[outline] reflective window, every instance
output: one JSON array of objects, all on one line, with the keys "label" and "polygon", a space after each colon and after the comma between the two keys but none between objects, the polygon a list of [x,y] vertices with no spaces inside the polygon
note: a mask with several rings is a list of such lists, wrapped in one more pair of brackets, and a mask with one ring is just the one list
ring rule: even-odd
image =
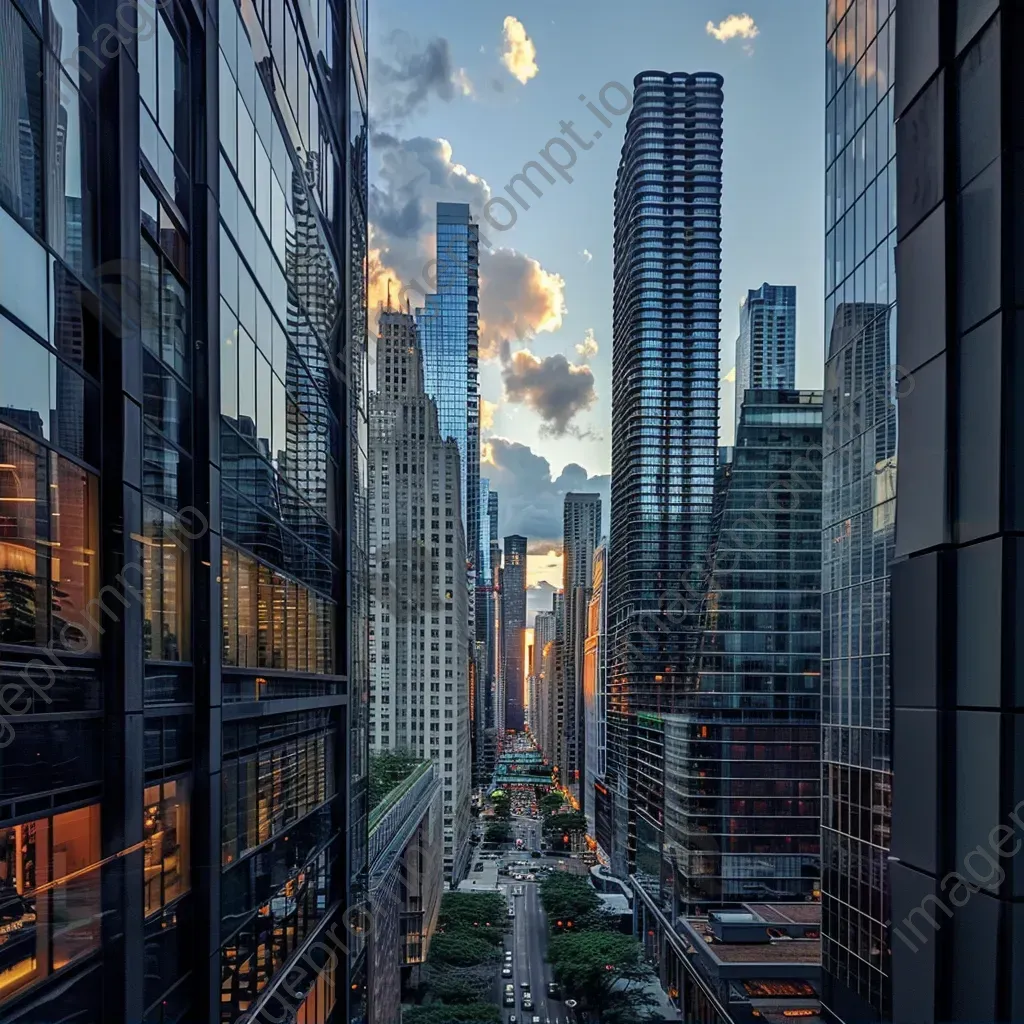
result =
[{"label": "reflective window", "polygon": [[147,916],[189,891],[190,885],[190,794],[188,777],[182,778],[147,787],[144,793],[144,911]]},{"label": "reflective window", "polygon": [[100,948],[101,905],[99,804],[0,829],[0,1000]]},{"label": "reflective window", "polygon": [[4,56],[0,63],[0,93],[8,110],[19,112],[17,117],[5,116],[0,126],[0,199],[29,227],[41,236],[43,228],[43,185],[42,181],[43,91],[39,85],[43,75],[41,43],[9,0],[3,0],[1,36]]},{"label": "reflective window", "polygon": [[169,661],[187,661],[190,656],[190,624],[188,600],[188,542],[173,515],[147,502],[144,506],[144,532],[141,538],[143,562],[143,597],[144,601],[143,640],[144,655],[147,659]]}]

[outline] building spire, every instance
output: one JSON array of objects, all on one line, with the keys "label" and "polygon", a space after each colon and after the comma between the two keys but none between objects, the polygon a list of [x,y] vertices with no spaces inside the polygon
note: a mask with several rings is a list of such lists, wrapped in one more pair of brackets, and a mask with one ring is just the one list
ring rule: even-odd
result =
[{"label": "building spire", "polygon": [[387,284],[387,311],[390,312],[391,310],[391,280],[389,276]]}]

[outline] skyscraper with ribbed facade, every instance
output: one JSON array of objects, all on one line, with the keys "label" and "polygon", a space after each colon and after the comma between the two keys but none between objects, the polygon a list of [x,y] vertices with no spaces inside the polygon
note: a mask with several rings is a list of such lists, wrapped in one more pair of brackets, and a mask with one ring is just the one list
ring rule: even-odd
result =
[{"label": "skyscraper with ribbed facade", "polygon": [[516,534],[504,538],[504,561],[502,587],[502,613],[503,657],[505,689],[504,729],[521,731],[524,727],[524,696],[527,548],[527,538]]},{"label": "skyscraper with ribbed facade", "polygon": [[636,747],[631,741],[637,712],[665,713],[681,710],[699,634],[696,604],[702,591],[710,533],[717,456],[720,304],[723,80],[719,74],[646,71],[634,78],[634,102],[628,119],[615,190],[613,323],[612,468],[608,603],[608,779],[615,815],[612,867],[625,874],[635,852],[632,774]]}]

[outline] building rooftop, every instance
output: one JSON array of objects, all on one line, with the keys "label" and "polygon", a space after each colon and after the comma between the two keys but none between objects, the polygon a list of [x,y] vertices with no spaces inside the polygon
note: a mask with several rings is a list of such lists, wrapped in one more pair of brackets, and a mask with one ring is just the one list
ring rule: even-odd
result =
[{"label": "building rooftop", "polygon": [[795,904],[748,904],[748,909],[765,921],[806,925],[820,925],[821,917],[821,906],[817,903],[797,903]]},{"label": "building rooftop", "polygon": [[816,903],[795,904],[749,904],[734,912],[714,912],[707,917],[685,919],[680,923],[691,939],[696,950],[723,964],[784,964],[818,966],[821,960],[820,922],[822,908]]}]

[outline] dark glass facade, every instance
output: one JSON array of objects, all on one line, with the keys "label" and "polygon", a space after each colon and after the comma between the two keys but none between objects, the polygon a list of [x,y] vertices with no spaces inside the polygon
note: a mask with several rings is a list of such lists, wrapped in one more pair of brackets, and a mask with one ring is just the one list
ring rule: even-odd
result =
[{"label": "dark glass facade", "polygon": [[636,838],[631,826],[635,765],[633,735],[637,712],[664,713],[681,710],[699,634],[693,598],[700,595],[709,545],[718,431],[723,81],[719,74],[647,72],[637,75],[615,190],[612,412],[612,474],[608,604],[608,783],[615,806],[615,842],[609,852],[615,870],[624,875],[634,861]]},{"label": "dark glass facade", "polygon": [[894,541],[897,419],[894,387],[896,190],[894,103],[894,0],[829,0],[827,5],[826,102],[825,385],[823,427],[822,701],[822,914],[823,1004],[843,1021],[887,1018],[889,1010],[888,883],[892,783],[889,665],[889,571]]},{"label": "dark glass facade", "polygon": [[811,899],[819,885],[820,530],[822,393],[818,392],[747,390],[733,456],[719,476],[721,518],[716,531],[696,689],[671,738],[679,737],[666,783],[666,832],[678,838],[678,846],[665,852],[677,886],[673,914],[699,913],[720,904]]},{"label": "dark glass facade", "polygon": [[527,538],[513,534],[504,539],[504,559],[501,588],[504,696],[504,729],[521,731],[524,727],[525,642],[527,568]]},{"label": "dark glass facade", "polygon": [[[342,918],[365,891],[365,416],[362,408],[366,278],[365,5],[209,5],[0,1],[0,598],[4,728],[0,743],[0,1016],[10,1021],[233,1022],[268,1005],[300,1005],[308,1021],[361,1020],[361,938]],[[309,952],[332,928],[343,945],[332,962]],[[326,110],[352,110],[347,129]]]},{"label": "dark glass facade", "polygon": [[899,288],[899,482],[892,584],[892,727],[893,779],[891,905],[892,1021],[1018,1020],[1024,1016],[1024,971],[1021,956],[1024,915],[1024,805],[1020,769],[1024,750],[1020,650],[1024,616],[1021,586],[1021,541],[1024,523],[1021,321],[1024,244],[1020,152],[1024,131],[1024,68],[1019,53],[1024,14],[1018,2],[900,3],[897,8],[895,111],[899,176],[896,263]]}]

